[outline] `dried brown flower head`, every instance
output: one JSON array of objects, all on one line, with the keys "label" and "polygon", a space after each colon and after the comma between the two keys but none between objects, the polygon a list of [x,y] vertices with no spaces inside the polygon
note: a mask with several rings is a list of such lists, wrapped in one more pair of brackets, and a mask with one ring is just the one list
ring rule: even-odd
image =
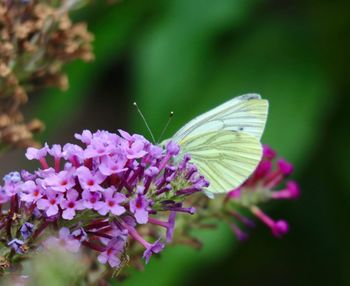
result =
[{"label": "dried brown flower head", "polygon": [[87,31],[86,23],[72,23],[68,13],[80,0],[43,1],[35,0],[2,0],[0,4],[0,146],[25,147],[37,145],[33,138],[33,133],[42,130],[43,126],[37,119],[26,124],[19,109],[28,99],[28,93],[45,87],[57,87],[63,90],[68,89],[68,81],[66,76],[62,71],[62,66],[68,62],[78,59],[90,61],[94,58],[91,43],[93,39],[93,35]]}]

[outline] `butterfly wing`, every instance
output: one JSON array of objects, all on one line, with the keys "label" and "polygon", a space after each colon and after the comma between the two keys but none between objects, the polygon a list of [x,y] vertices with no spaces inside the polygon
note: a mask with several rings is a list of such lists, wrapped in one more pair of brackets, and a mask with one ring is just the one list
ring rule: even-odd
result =
[{"label": "butterfly wing", "polygon": [[172,139],[179,143],[188,136],[194,136],[202,133],[222,130],[239,131],[247,133],[259,139],[260,139],[264,130],[268,112],[268,101],[261,99],[260,95],[256,94],[247,94],[234,98],[211,110],[193,119],[176,132]]},{"label": "butterfly wing", "polygon": [[246,133],[240,132],[232,132],[224,130],[220,130],[215,132],[208,132],[187,137],[180,143],[182,152],[191,154],[192,161],[198,168],[200,172],[210,183],[208,191],[212,193],[225,193],[241,185],[256,168],[262,156],[262,148],[258,139]]}]

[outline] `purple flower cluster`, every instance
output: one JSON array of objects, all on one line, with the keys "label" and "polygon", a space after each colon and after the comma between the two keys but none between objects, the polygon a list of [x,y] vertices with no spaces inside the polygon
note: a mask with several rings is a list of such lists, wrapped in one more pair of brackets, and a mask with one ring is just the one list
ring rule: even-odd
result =
[{"label": "purple flower cluster", "polygon": [[[11,219],[2,222],[1,230],[8,229],[9,245],[14,250],[22,250],[26,241],[39,236],[48,225],[60,226],[59,238],[51,237],[44,242],[44,246],[59,244],[74,252],[79,250],[81,244],[98,252],[98,260],[102,263],[107,263],[112,267],[119,267],[120,257],[125,251],[128,238],[136,240],[145,248],[143,256],[147,263],[152,254],[160,252],[164,246],[160,239],[152,243],[148,242],[137,230],[138,225],[150,224],[166,228],[166,241],[171,242],[174,229],[176,214],[180,212],[192,214],[196,211],[193,207],[186,207],[183,202],[190,195],[200,191],[209,184],[198,172],[196,167],[191,163],[188,154],[181,158],[179,146],[170,140],[165,146],[153,145],[141,135],[131,135],[119,129],[119,135],[105,131],[92,132],[86,130],[74,136],[83,143],[85,147],[73,144],[46,146],[40,149],[27,148],[26,157],[30,160],[39,160],[41,168],[33,173],[26,171],[10,173],[4,177],[4,186],[0,188],[0,205],[9,202],[10,206],[8,213],[12,216],[21,212],[28,218],[20,227],[21,239],[11,235]],[[168,216],[168,220],[159,220],[159,216]]]},{"label": "purple flower cluster", "polygon": [[[254,222],[237,211],[237,205],[244,208],[248,208],[251,212],[270,228],[274,236],[280,237],[288,232],[288,223],[284,220],[279,220],[275,221],[262,211],[257,205],[261,203],[267,202],[273,199],[297,199],[300,195],[300,191],[298,185],[295,181],[287,181],[282,189],[277,188],[283,184],[293,171],[293,166],[288,162],[280,158],[277,159],[276,152],[268,146],[264,145],[264,151],[262,160],[253,174],[245,183],[238,188],[228,193],[225,200],[225,206],[230,214],[236,221],[248,227],[254,227]],[[239,240],[243,240],[247,238],[247,234],[239,227],[237,223],[231,223],[232,229]]]}]

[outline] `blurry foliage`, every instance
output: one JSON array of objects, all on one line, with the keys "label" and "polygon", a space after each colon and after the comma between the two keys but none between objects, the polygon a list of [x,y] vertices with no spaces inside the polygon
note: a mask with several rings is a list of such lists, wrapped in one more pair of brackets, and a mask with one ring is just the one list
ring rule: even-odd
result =
[{"label": "blurry foliage", "polygon": [[2,282],[6,286],[20,285],[35,286],[43,286],[48,285],[56,286],[79,285],[84,285],[78,283],[81,279],[88,268],[83,258],[69,252],[64,249],[59,247],[54,250],[36,253],[30,261],[25,262],[21,275],[17,274],[8,274]]},{"label": "blurry foliage", "polygon": [[[347,123],[349,100],[345,98],[348,90],[349,39],[346,35],[350,26],[348,14],[350,3],[345,1],[305,1],[221,0],[217,1],[197,0],[148,1],[126,0],[109,7],[100,1],[76,16],[88,21],[90,30],[95,34],[96,61],[92,65],[72,64],[66,69],[72,82],[70,90],[64,94],[54,91],[55,96],[42,96],[33,109],[48,126],[45,140],[67,125],[80,113],[89,125],[90,114],[85,114],[90,97],[103,98],[98,89],[111,66],[125,65],[127,94],[120,94],[118,85],[112,83],[110,87],[121,104],[115,107],[115,117],[120,113],[131,121],[132,130],[148,135],[141,120],[128,103],[137,100],[157,138],[170,110],[176,114],[166,136],[170,135],[184,123],[196,115],[234,96],[249,92],[258,92],[270,100],[270,116],[263,142],[268,143],[294,163],[302,186],[303,196],[299,202],[277,209],[276,215],[286,217],[292,223],[291,232],[286,239],[276,241],[262,227],[253,232],[251,240],[237,247],[233,236],[224,225],[217,230],[198,233],[206,243],[201,252],[181,246],[170,248],[158,259],[153,259],[145,272],[135,273],[123,285],[138,285],[146,281],[155,285],[210,285],[219,281],[227,281],[239,285],[322,285],[349,285],[350,235],[347,221],[349,202],[349,147],[350,139]],[[103,120],[105,109],[97,105],[101,129],[112,124]]]},{"label": "blurry foliage", "polygon": [[29,274],[30,278],[29,286],[42,286],[47,285],[48,281],[52,286],[60,286],[69,285],[73,282],[78,282],[85,272],[87,267],[82,263],[82,259],[62,249],[59,248],[52,252],[41,253],[36,257],[29,263],[25,266],[24,272]]}]

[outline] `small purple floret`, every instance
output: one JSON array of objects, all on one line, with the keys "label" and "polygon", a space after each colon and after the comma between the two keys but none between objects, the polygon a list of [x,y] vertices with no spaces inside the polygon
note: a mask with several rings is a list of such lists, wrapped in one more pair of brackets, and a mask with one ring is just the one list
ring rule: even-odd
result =
[{"label": "small purple floret", "polygon": [[143,188],[140,189],[134,199],[130,201],[130,211],[135,215],[136,221],[140,224],[144,224],[148,222],[148,211],[147,209],[149,205],[149,203],[145,196],[142,193]]},{"label": "small purple floret", "polygon": [[21,226],[20,231],[22,236],[24,240],[27,240],[33,233],[35,226],[32,224],[28,222],[26,222]]},{"label": "small purple floret", "polygon": [[24,242],[22,240],[16,239],[11,240],[8,244],[8,246],[12,249],[17,253],[20,254],[24,254],[25,252],[23,248]]},{"label": "small purple floret", "polygon": [[288,224],[287,222],[283,220],[279,220],[278,222],[277,220],[272,228],[272,230],[273,234],[277,237],[280,237],[284,235],[288,232],[289,228]]},{"label": "small purple floret", "polygon": [[149,263],[150,257],[151,259],[152,254],[161,252],[163,250],[164,246],[164,244],[160,242],[159,238],[157,241],[152,244],[150,244],[144,252],[143,257],[145,259],[146,263]]}]

